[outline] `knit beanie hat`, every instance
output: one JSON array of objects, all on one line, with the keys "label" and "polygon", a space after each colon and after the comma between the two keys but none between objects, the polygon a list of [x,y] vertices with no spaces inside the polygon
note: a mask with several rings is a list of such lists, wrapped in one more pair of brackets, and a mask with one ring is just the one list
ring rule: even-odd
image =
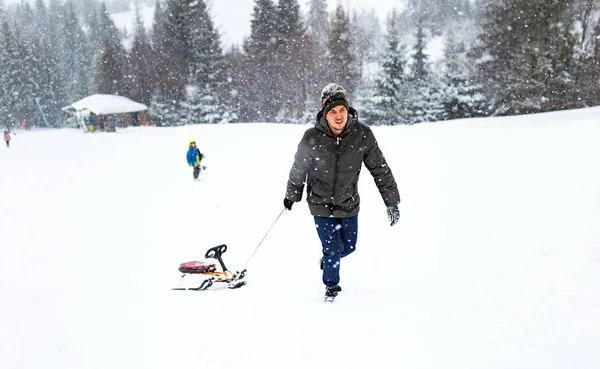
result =
[{"label": "knit beanie hat", "polygon": [[340,85],[335,83],[331,83],[324,87],[321,95],[322,107],[323,116],[326,116],[329,111],[333,108],[340,105],[345,106],[348,110],[348,103],[346,99],[346,92],[344,88]]}]

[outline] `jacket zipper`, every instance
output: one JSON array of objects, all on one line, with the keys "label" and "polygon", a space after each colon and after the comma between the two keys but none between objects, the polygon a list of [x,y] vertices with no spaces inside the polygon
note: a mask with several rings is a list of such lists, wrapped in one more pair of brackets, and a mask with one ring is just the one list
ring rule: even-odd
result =
[{"label": "jacket zipper", "polygon": [[335,207],[335,203],[334,201],[336,188],[337,188],[338,175],[339,171],[339,165],[341,152],[340,151],[340,137],[338,136],[337,135],[336,140],[337,151],[335,172],[334,183],[333,193],[331,198],[333,206],[334,207]]}]

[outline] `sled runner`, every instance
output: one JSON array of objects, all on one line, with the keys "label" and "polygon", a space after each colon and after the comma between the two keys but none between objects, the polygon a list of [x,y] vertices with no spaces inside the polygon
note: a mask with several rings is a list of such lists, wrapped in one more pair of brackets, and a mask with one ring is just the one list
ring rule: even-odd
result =
[{"label": "sled runner", "polygon": [[[191,261],[180,264],[179,271],[183,274],[180,281],[180,285],[184,283],[184,279],[196,279],[197,286],[191,287],[180,287],[172,288],[172,290],[192,290],[199,291],[221,289],[225,288],[234,289],[244,286],[246,282],[241,280],[244,278],[246,270],[245,269],[240,272],[233,272],[227,269],[221,255],[227,251],[227,245],[223,244],[208,249],[205,254],[205,259],[216,259],[219,263],[222,271],[218,271],[215,264],[201,261]],[[200,277],[199,280],[194,277]]]}]

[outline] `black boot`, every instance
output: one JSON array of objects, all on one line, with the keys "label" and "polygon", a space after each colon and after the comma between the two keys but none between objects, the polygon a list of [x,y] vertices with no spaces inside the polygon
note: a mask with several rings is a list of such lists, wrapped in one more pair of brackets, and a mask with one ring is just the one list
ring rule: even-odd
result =
[{"label": "black boot", "polygon": [[334,286],[330,286],[326,287],[326,297],[333,297],[337,296],[338,293],[342,291],[342,288],[338,285]]}]

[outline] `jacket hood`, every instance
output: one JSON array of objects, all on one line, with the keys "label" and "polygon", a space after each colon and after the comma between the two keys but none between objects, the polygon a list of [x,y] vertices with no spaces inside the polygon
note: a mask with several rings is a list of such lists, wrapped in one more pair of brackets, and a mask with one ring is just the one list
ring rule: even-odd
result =
[{"label": "jacket hood", "polygon": [[[336,136],[331,130],[325,118],[322,110],[316,115],[316,122],[315,127],[316,129],[325,133],[330,136]],[[350,107],[348,109],[348,120],[346,125],[340,136],[344,136],[349,130],[352,126],[358,122],[358,112],[354,108]]]}]

